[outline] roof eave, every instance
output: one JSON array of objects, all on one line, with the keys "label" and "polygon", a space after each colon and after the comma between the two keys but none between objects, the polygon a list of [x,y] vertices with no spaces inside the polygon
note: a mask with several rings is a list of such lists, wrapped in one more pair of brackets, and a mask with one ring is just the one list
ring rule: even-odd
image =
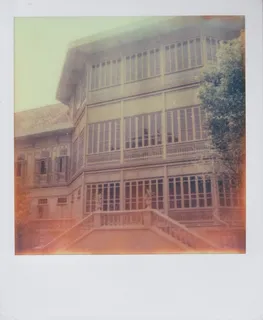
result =
[{"label": "roof eave", "polygon": [[48,131],[35,133],[22,135],[20,136],[16,136],[14,137],[15,141],[19,141],[28,139],[29,138],[34,138],[45,137],[56,134],[65,134],[73,132],[74,126],[70,127],[61,129],[57,129]]}]

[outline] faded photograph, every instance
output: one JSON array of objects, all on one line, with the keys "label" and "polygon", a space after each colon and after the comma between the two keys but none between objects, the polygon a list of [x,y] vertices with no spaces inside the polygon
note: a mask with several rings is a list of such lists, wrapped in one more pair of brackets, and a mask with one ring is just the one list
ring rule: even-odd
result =
[{"label": "faded photograph", "polygon": [[101,254],[246,253],[245,166],[245,21],[243,16],[180,16],[174,17],[97,17],[75,18],[15,18],[15,127],[14,138],[15,160],[15,254]]}]

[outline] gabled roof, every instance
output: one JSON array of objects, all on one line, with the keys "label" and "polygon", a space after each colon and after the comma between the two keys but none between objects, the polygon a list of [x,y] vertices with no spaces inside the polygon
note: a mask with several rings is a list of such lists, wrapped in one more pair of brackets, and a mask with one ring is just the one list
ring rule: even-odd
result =
[{"label": "gabled roof", "polygon": [[15,138],[28,136],[33,135],[46,133],[54,131],[69,129],[73,128],[73,124],[70,118],[68,106],[61,104],[56,104],[54,105],[49,105],[29,110],[19,112],[15,113],[14,118]]},{"label": "gabled roof", "polygon": [[225,16],[224,19],[218,16],[216,18],[198,16],[179,16],[175,17],[167,16],[162,17],[153,17],[146,19],[145,23],[141,22],[141,23],[131,25],[121,28],[114,29],[85,38],[80,39],[70,44],[65,61],[58,86],[56,99],[68,105],[72,94],[74,91],[78,81],[79,74],[89,54],[92,54],[125,44],[130,43],[174,31],[186,27],[200,25],[205,25],[209,27],[222,28],[228,27],[234,30],[240,30],[244,25],[244,19],[240,16]]}]

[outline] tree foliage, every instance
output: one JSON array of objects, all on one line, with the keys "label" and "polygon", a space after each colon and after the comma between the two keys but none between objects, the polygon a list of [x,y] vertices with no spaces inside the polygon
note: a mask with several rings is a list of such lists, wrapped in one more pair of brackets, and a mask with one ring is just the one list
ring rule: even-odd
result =
[{"label": "tree foliage", "polygon": [[217,64],[208,68],[204,73],[199,91],[199,97],[201,101],[201,107],[205,110],[208,115],[207,128],[211,136],[213,146],[219,156],[220,161],[224,168],[223,172],[235,180],[240,187],[245,168],[245,67],[244,34],[242,33],[240,37],[221,45],[217,54]]}]

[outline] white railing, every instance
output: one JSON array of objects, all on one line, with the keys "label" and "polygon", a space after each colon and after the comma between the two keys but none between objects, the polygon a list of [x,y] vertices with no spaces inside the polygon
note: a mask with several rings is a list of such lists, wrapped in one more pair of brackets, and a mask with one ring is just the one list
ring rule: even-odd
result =
[{"label": "white railing", "polygon": [[71,244],[74,239],[76,239],[81,236],[86,234],[87,232],[92,230],[94,226],[94,216],[95,215],[91,214],[90,215],[74,225],[59,236],[44,246],[41,250],[44,253],[54,252],[54,251],[66,249],[67,246]]},{"label": "white railing", "polygon": [[111,229],[132,227],[133,228],[154,228],[174,240],[181,243],[184,247],[188,247],[189,249],[194,251],[211,250],[215,251],[215,250],[219,249],[217,245],[188,229],[188,228],[172,219],[156,210],[152,209],[145,209],[143,210],[126,211],[96,212],[92,213],[88,216],[70,228],[41,249],[43,253],[60,252],[64,250],[77,240],[81,239],[83,237],[89,232],[95,229]]},{"label": "white railing", "polygon": [[186,245],[191,249],[196,250],[216,250],[220,248],[214,243],[208,240],[196,233],[190,230],[185,226],[167,216],[162,214],[156,210],[151,210],[151,219],[152,225],[173,238],[181,242]]},{"label": "white railing", "polygon": [[216,222],[220,225],[222,225],[227,228],[231,227],[229,225],[229,224],[220,218],[219,212],[218,208],[215,208],[213,211],[212,215],[214,220],[214,222]]},{"label": "white railing", "polygon": [[[137,210],[139,211],[121,211],[103,212],[99,213],[100,215],[100,226],[105,228],[116,227],[121,227],[144,226],[144,218],[143,211]],[[94,213],[97,214],[98,216],[98,213]]]}]

